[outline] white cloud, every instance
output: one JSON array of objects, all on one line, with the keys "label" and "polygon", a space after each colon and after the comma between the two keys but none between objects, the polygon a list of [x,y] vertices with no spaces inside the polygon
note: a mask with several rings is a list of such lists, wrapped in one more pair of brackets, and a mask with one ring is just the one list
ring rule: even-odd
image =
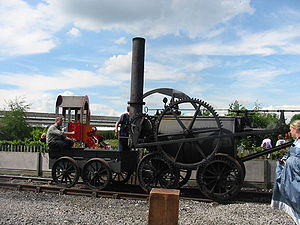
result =
[{"label": "white cloud", "polygon": [[[227,21],[239,14],[244,13],[252,13],[253,9],[250,6],[250,0],[228,0],[225,2],[222,0],[209,1],[205,0],[192,0],[188,1],[176,0],[155,0],[151,1],[145,0],[130,0],[116,1],[92,0],[88,1],[82,0],[45,0],[34,6],[30,5],[23,0],[12,0],[8,1],[2,1],[0,7],[0,43],[1,45],[0,56],[14,55],[33,54],[48,52],[58,45],[55,34],[67,25],[73,25],[77,27],[70,30],[68,34],[75,36],[81,35],[78,28],[98,31],[103,30],[119,29],[132,34],[137,35],[156,37],[168,34],[176,34],[185,33],[191,37],[195,37],[219,24]],[[121,38],[115,42],[121,44],[126,42],[125,38]]]},{"label": "white cloud", "polygon": [[70,29],[67,33],[72,36],[77,37],[81,35],[81,34],[80,30],[74,27]]},{"label": "white cloud", "polygon": [[56,96],[53,96],[44,92],[43,92],[36,90],[20,90],[22,89],[6,90],[0,89],[0,101],[1,109],[7,107],[7,101],[11,101],[10,100],[14,101],[15,98],[19,98],[20,97],[24,98],[25,102],[30,105],[30,111],[43,112],[54,112],[55,110],[55,106]]},{"label": "white cloud", "polygon": [[9,1],[1,1],[0,8],[0,41],[1,47],[0,52],[0,56],[5,56],[29,54],[33,54],[47,52],[56,46],[56,40],[53,33],[62,28],[65,24],[65,19],[62,19],[63,15],[58,13],[53,15],[54,11],[50,10],[48,5],[44,4],[39,4],[35,7],[33,7],[21,0],[11,0]]},{"label": "white cloud", "polygon": [[235,79],[231,86],[231,87],[236,88],[245,88],[249,89],[264,88],[268,88],[268,89],[272,87],[272,84],[277,76],[285,74],[289,73],[288,72],[284,70],[280,69],[254,69],[252,70],[247,70],[241,71],[233,75]]},{"label": "white cloud", "polygon": [[125,0],[121,1],[113,0],[109,1],[97,0],[84,1],[84,0],[53,0],[48,3],[72,19],[75,25],[83,29],[99,30],[112,29],[120,29],[130,33],[146,35],[156,37],[167,34],[178,34],[185,31],[189,36],[194,37],[218,24],[226,22],[237,15],[243,13],[252,13],[253,11],[250,5],[250,0],[229,0],[225,1],[221,0],[210,1],[206,0],[191,0],[187,1],[177,0],[155,0],[151,1],[143,0]]},{"label": "white cloud", "polygon": [[60,90],[81,88],[92,87],[97,85],[108,86],[115,86],[119,84],[118,80],[111,79],[111,78],[94,72],[72,69],[67,69],[62,71],[57,75],[49,76],[38,74],[0,74],[1,80],[3,84],[13,85],[25,91],[29,91],[34,90],[39,91]]},{"label": "white cloud", "polygon": [[71,91],[67,90],[63,92],[58,94],[58,95],[67,96],[74,96],[74,93]]},{"label": "white cloud", "polygon": [[132,55],[130,51],[127,55],[115,55],[111,57],[107,60],[104,62],[105,66],[97,71],[99,71],[99,73],[104,74],[108,76],[111,76],[113,73],[116,77],[116,79],[121,80],[129,80],[130,78],[131,65],[131,61]]},{"label": "white cloud", "polygon": [[120,38],[115,41],[115,43],[120,44],[126,44],[127,43],[127,39],[124,37],[122,37]]},{"label": "white cloud", "polygon": [[[132,53],[130,52],[125,55],[116,55],[111,57],[104,62],[105,66],[97,71],[99,73],[108,76],[114,75],[116,79],[121,81],[130,80],[131,76],[131,67]],[[182,72],[179,72],[175,69],[170,66],[164,65],[158,63],[150,62],[145,62],[144,68],[145,78],[149,80],[160,80],[171,79],[175,80],[180,79],[185,79],[187,75]],[[200,69],[205,67],[203,63],[192,65],[196,68]]]},{"label": "white cloud", "polygon": [[169,79],[171,81],[176,81],[184,79],[186,76],[184,73],[176,71],[178,70],[176,69],[171,67],[171,66],[159,64],[158,63],[148,62],[145,66],[145,77],[149,80],[165,80]]},{"label": "white cloud", "polygon": [[93,115],[105,115],[114,116],[118,116],[122,113],[116,111],[116,110],[111,107],[107,105],[101,104],[90,104],[90,108],[92,116]]},{"label": "white cloud", "polygon": [[280,28],[266,31],[262,32],[252,33],[248,31],[239,31],[238,34],[241,40],[235,40],[228,43],[218,41],[202,42],[198,44],[185,45],[167,50],[175,54],[183,54],[206,55],[229,55],[233,56],[240,55],[262,55],[285,54],[300,54],[300,47],[299,43],[300,35],[300,26],[287,26],[289,27]]}]

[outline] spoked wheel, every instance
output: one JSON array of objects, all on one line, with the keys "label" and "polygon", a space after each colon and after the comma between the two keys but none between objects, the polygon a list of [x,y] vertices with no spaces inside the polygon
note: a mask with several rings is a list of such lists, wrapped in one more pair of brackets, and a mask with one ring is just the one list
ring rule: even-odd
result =
[{"label": "spoked wheel", "polygon": [[174,188],[178,187],[179,175],[179,170],[175,168],[159,154],[155,153],[152,153],[145,156],[139,163],[137,173],[140,186],[147,192],[154,188],[160,187],[161,188]]},{"label": "spoked wheel", "polygon": [[80,171],[78,166],[75,160],[69,157],[62,157],[57,160],[54,164],[52,168],[52,177],[54,182],[60,186],[66,187],[68,188],[74,186],[77,182],[79,178]]},{"label": "spoked wheel", "polygon": [[179,169],[179,178],[178,187],[181,187],[185,185],[189,180],[191,176],[192,170],[188,169]]},{"label": "spoked wheel", "polygon": [[132,174],[132,172],[128,172],[124,171],[125,172],[115,173],[116,172],[112,173],[112,183],[117,184],[124,184],[128,182]]},{"label": "spoked wheel", "polygon": [[217,154],[202,165],[198,169],[196,178],[200,189],[203,194],[210,198],[218,201],[222,201],[227,200],[237,195],[241,188],[243,181],[244,175],[243,170],[238,162],[233,158],[227,155],[223,154]]},{"label": "spoked wheel", "polygon": [[215,154],[219,149],[222,131],[222,125],[217,114],[211,106],[205,102],[200,100],[187,98],[189,99],[183,99],[172,103],[164,110],[156,121],[155,132],[155,140],[158,144],[157,149],[175,165],[180,168],[195,169],[203,162],[207,160]]},{"label": "spoked wheel", "polygon": [[105,160],[97,158],[93,158],[95,159],[91,159],[84,165],[83,170],[83,179],[86,184],[90,187],[94,189],[102,190],[103,189],[111,182],[112,176],[111,170],[108,164]]}]

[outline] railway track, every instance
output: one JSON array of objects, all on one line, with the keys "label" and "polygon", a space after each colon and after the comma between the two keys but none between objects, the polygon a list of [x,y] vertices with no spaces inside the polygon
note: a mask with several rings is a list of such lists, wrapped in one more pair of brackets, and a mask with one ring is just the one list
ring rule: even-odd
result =
[{"label": "railway track", "polygon": [[[129,199],[136,200],[148,200],[149,196],[136,185],[127,185],[117,186],[111,185],[110,189],[101,191],[89,189],[81,182],[80,182],[73,187],[69,188],[62,187],[55,185],[51,178],[34,177],[26,176],[22,176],[0,175],[0,188],[11,189],[21,191],[28,191],[54,193],[59,194],[83,196],[99,198]],[[226,204],[235,202],[251,202],[270,203],[271,199],[272,193],[268,191],[248,190],[242,190],[235,198],[229,201],[223,202]],[[212,200],[207,198],[200,193],[198,189],[192,188],[182,188],[180,194],[180,199],[185,200],[191,200],[205,202],[215,202]]]}]

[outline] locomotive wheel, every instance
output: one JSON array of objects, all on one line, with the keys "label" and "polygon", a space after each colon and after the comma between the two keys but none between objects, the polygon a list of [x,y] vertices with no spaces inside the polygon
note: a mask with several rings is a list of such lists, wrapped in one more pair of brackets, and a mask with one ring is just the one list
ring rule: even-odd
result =
[{"label": "locomotive wheel", "polygon": [[219,149],[222,131],[222,125],[218,115],[210,105],[203,101],[195,99],[182,99],[172,103],[163,111],[157,120],[155,127],[155,140],[158,145],[157,147],[159,151],[179,168],[196,169],[199,165],[214,155]]},{"label": "locomotive wheel", "polygon": [[173,167],[170,162],[166,161],[160,154],[152,153],[145,156],[139,163],[137,172],[139,183],[142,189],[148,192],[153,188],[159,187],[164,188],[174,188],[178,187],[179,177],[179,170]]},{"label": "locomotive wheel", "polygon": [[124,184],[128,182],[132,174],[132,172],[127,172],[123,171],[125,172],[115,173],[115,171],[112,175],[112,183],[117,184]]},{"label": "locomotive wheel", "polygon": [[74,186],[77,182],[79,178],[80,171],[78,166],[75,160],[69,157],[62,157],[57,160],[54,164],[52,168],[52,177],[54,182],[60,186],[66,187],[68,188]]},{"label": "locomotive wheel", "polygon": [[95,159],[91,159],[84,165],[83,170],[83,174],[82,176],[84,181],[87,185],[93,189],[96,189],[101,190],[105,188],[111,182],[112,176],[111,170],[108,164],[105,160],[97,158],[93,158]]},{"label": "locomotive wheel", "polygon": [[180,169],[179,170],[179,175],[180,173],[179,178],[178,187],[181,187],[185,185],[189,180],[191,176],[192,170],[188,169],[184,169],[182,168]]},{"label": "locomotive wheel", "polygon": [[233,158],[227,155],[223,154],[217,154],[202,165],[198,168],[196,177],[198,185],[200,189],[203,194],[210,198],[218,201],[222,201],[230,199],[238,194],[242,185],[244,176],[243,171],[239,163]]}]

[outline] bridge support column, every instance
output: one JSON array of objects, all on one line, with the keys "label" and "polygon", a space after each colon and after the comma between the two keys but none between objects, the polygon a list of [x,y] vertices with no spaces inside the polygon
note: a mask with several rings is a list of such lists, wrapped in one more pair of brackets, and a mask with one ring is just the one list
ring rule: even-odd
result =
[{"label": "bridge support column", "polygon": [[153,188],[150,193],[150,203],[148,220],[148,224],[151,225],[176,225],[178,224],[179,208],[179,198],[180,192],[179,190],[169,189],[165,189]]}]

